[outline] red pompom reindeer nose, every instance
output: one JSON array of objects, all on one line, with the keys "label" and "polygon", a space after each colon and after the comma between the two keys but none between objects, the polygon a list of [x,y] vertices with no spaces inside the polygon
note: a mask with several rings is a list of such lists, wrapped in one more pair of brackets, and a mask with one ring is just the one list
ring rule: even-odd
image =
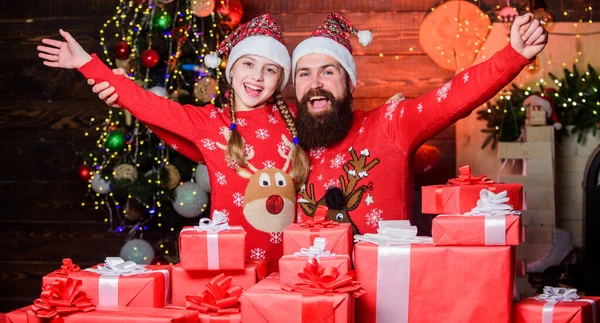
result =
[{"label": "red pompom reindeer nose", "polygon": [[279,214],[282,210],[284,206],[284,202],[282,198],[278,195],[272,195],[267,198],[266,203],[266,208],[268,212],[274,215],[275,215]]}]

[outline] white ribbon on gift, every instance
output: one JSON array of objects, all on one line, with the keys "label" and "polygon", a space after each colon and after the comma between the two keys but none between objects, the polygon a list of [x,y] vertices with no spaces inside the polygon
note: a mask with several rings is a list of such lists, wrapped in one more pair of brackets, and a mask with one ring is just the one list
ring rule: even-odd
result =
[{"label": "white ribbon on gift", "polygon": [[104,265],[100,265],[94,268],[88,268],[84,270],[96,273],[100,275],[98,285],[98,306],[113,307],[118,307],[119,299],[118,295],[119,277],[122,276],[128,276],[148,274],[154,272],[161,272],[165,278],[165,298],[164,302],[165,306],[169,304],[170,300],[170,276],[169,271],[165,269],[155,270],[150,270],[145,267],[145,265],[139,265],[132,261],[125,261],[120,257],[107,257],[105,260]]},{"label": "white ribbon on gift", "polygon": [[319,237],[314,239],[313,245],[308,248],[301,248],[300,252],[295,252],[293,256],[307,257],[312,258],[316,258],[318,262],[321,258],[334,257],[337,255],[330,251],[326,251],[325,248],[327,244],[327,239],[323,237]]},{"label": "white ribbon on gift", "polygon": [[354,235],[355,242],[364,241],[378,245],[378,257],[376,311],[376,323],[408,322],[410,274],[410,264],[411,244],[432,244],[432,237],[417,237],[417,227],[411,226],[409,220],[383,220],[379,222],[378,234]]},{"label": "white ribbon on gift", "polygon": [[543,307],[542,316],[542,323],[553,323],[553,310],[555,305],[560,302],[570,302],[581,301],[590,303],[592,307],[593,317],[593,323],[597,323],[596,312],[596,305],[594,301],[590,299],[580,299],[576,289],[561,288],[557,287],[545,286],[543,290],[543,293],[537,296],[533,297],[533,299],[541,301],[546,301]]},{"label": "white ribbon on gift", "polygon": [[241,230],[242,226],[230,226],[227,220],[227,216],[222,212],[214,210],[213,213],[212,220],[208,218],[203,218],[199,220],[199,225],[192,228],[186,228],[182,229],[181,233],[193,231],[198,232],[207,232],[207,254],[208,270],[220,270],[219,259],[218,236],[219,232],[234,230]]},{"label": "white ribbon on gift", "polygon": [[486,189],[482,189],[480,192],[480,198],[477,202],[477,206],[463,215],[480,216],[484,216],[485,240],[485,245],[506,245],[506,215],[519,215],[521,212],[513,210],[512,206],[506,203],[510,200],[507,191],[503,191],[496,194]]},{"label": "white ribbon on gift", "polygon": [[373,234],[367,233],[363,235],[355,235],[354,238],[355,242],[364,241],[380,245],[395,245],[393,246],[412,244],[425,244],[432,243],[432,237],[423,237],[417,236],[417,230],[416,226],[411,226],[409,220],[383,220],[379,222],[378,234]]}]

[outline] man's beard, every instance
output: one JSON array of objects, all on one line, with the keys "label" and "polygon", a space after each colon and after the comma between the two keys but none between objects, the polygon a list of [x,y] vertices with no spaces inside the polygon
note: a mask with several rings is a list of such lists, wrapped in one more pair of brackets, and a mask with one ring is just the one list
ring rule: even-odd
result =
[{"label": "man's beard", "polygon": [[[352,95],[348,90],[342,100],[337,100],[330,91],[319,89],[309,91],[304,95],[299,103],[298,110],[298,114],[296,118],[296,127],[301,147],[307,149],[322,147],[329,147],[343,140],[347,135],[351,127],[353,118],[352,109]],[[325,96],[330,102],[331,106],[326,110],[313,115],[308,106],[309,98],[315,96]]]}]

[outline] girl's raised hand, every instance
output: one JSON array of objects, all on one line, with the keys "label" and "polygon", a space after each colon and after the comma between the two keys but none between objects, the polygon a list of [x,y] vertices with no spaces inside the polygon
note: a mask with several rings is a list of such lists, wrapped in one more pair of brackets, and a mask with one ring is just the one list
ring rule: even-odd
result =
[{"label": "girl's raised hand", "polygon": [[42,39],[42,43],[43,43],[49,46],[38,46],[37,49],[39,52],[38,56],[44,60],[43,64],[47,66],[71,69],[79,68],[92,59],[91,57],[69,33],[60,29],[59,32],[65,41],[62,41],[50,39]]}]

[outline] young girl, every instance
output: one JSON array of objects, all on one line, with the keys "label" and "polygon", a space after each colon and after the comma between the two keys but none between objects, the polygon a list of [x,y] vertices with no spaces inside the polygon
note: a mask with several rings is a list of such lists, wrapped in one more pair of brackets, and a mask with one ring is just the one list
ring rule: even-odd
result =
[{"label": "young girl", "polygon": [[[280,91],[287,83],[290,72],[290,56],[283,42],[281,32],[270,16],[266,14],[255,18],[232,33],[220,46],[218,53],[230,53],[225,75],[231,86],[228,108],[219,108],[209,104],[203,107],[179,104],[146,91],[127,78],[115,74],[94,55],[90,56],[67,32],[60,31],[66,42],[47,39],[41,41],[48,46],[39,46],[40,56],[48,67],[77,68],[85,77],[98,83],[107,81],[115,90],[117,97],[116,104],[125,108],[154,131],[174,149],[183,148],[179,151],[196,160],[202,160],[207,166],[210,178],[212,211],[221,211],[228,217],[230,225],[242,225],[247,233],[247,253],[250,258],[267,260],[270,271],[277,271],[277,260],[282,256],[282,230],[295,220],[296,188],[305,182],[309,169],[308,158],[299,145],[291,108],[282,99]],[[207,62],[216,67],[214,57],[207,57]]]}]

